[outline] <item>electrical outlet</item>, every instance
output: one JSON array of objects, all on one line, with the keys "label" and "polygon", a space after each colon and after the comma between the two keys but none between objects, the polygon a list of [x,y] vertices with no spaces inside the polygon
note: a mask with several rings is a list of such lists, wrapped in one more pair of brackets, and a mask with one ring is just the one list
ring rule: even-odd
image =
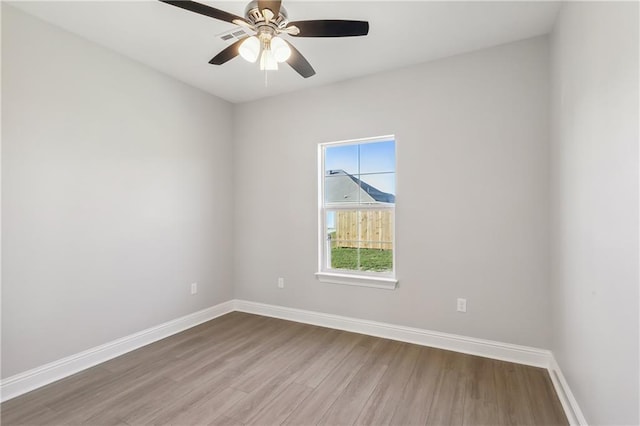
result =
[{"label": "electrical outlet", "polygon": [[197,294],[198,290],[198,283],[196,282],[192,283],[191,284],[191,295],[193,295]]},{"label": "electrical outlet", "polygon": [[457,301],[457,311],[460,312],[466,313],[467,307],[467,300],[464,298],[458,298]]},{"label": "electrical outlet", "polygon": [[277,281],[278,288],[282,289],[283,287],[284,289],[284,278],[280,277],[279,279],[278,277],[278,283]]}]

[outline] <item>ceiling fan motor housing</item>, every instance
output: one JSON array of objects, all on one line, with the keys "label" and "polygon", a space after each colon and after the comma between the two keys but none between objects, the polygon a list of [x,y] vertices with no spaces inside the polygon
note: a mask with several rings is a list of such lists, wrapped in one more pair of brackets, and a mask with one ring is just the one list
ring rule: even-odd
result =
[{"label": "ceiling fan motor housing", "polygon": [[258,6],[258,0],[254,0],[249,3],[245,9],[245,18],[257,28],[264,26],[269,26],[275,31],[280,28],[284,28],[288,22],[288,15],[285,8],[281,6],[278,16],[267,20]]}]

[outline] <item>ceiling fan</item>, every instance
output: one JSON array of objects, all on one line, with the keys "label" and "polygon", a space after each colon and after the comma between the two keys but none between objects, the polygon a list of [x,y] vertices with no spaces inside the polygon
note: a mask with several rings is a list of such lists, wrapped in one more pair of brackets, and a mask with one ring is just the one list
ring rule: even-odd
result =
[{"label": "ceiling fan", "polygon": [[197,2],[186,0],[160,0],[160,1],[189,11],[234,24],[255,32],[255,35],[245,37],[228,46],[208,62],[220,66],[239,55],[250,62],[255,62],[260,58],[260,70],[278,70],[278,63],[286,62],[304,78],[312,77],[316,72],[310,64],[296,48],[279,35],[284,34],[296,37],[346,37],[367,35],[369,30],[369,23],[365,21],[343,20],[324,20],[288,21],[288,15],[280,0],[252,0],[245,9],[245,18]]}]

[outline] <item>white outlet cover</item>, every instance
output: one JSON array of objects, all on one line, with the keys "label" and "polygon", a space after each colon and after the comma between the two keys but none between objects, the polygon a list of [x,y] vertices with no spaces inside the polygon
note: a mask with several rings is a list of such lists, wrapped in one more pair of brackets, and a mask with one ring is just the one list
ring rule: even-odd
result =
[{"label": "white outlet cover", "polygon": [[466,307],[467,303],[466,299],[462,298],[458,298],[457,301],[457,311],[460,312],[466,312]]}]

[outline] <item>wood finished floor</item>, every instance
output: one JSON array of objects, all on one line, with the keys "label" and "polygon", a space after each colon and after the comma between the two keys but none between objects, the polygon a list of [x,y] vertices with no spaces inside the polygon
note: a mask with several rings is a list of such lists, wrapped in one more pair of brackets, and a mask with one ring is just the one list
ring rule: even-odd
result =
[{"label": "wood finished floor", "polygon": [[567,421],[546,370],[362,335],[247,314],[234,312],[6,402],[0,406],[2,424],[54,425],[71,424],[115,425],[162,424],[186,425],[197,424],[235,425],[245,424],[268,425],[346,425],[357,424],[380,425],[455,425],[566,425]]}]

